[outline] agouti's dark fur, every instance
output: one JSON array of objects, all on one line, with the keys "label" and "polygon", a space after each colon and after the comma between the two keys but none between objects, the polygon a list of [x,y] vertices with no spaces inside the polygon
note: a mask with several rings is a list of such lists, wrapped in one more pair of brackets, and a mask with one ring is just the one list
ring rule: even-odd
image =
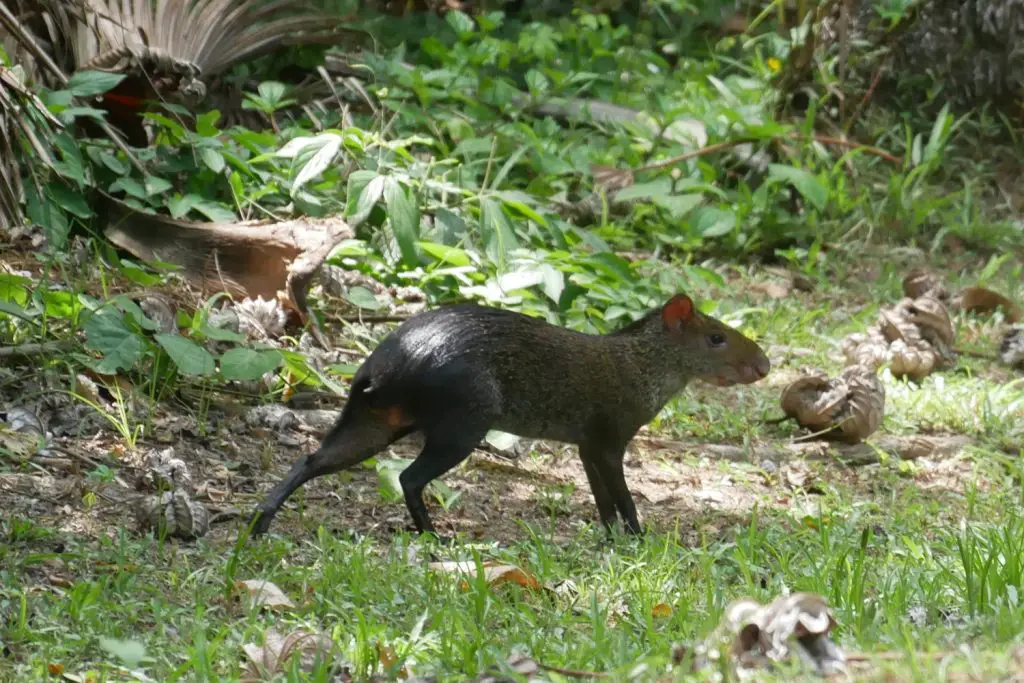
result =
[{"label": "agouti's dark fur", "polygon": [[613,526],[617,510],[629,532],[641,532],[635,506],[623,474],[625,447],[641,426],[648,422],[695,377],[721,386],[754,383],[768,374],[771,364],[759,346],[736,330],[697,311],[690,298],[680,293],[659,309],[613,333],[604,336],[583,334],[514,312],[470,304],[451,305],[415,315],[384,339],[356,372],[346,407],[316,452],[298,462],[255,511],[253,534],[264,534],[283,502],[308,480],[355,466],[411,432],[421,431],[426,439],[423,451],[399,477],[407,507],[418,531],[435,531],[421,496],[426,486],[467,458],[491,428],[522,436],[577,444],[602,523]]}]

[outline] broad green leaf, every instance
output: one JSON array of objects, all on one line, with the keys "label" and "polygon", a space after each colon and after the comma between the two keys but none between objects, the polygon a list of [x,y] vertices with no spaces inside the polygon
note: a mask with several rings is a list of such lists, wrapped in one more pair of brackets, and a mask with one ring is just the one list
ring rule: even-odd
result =
[{"label": "broad green leaf", "polygon": [[144,646],[141,642],[133,640],[120,640],[107,637],[99,637],[99,643],[102,649],[121,660],[126,667],[130,669],[135,669],[146,657],[146,650]]},{"label": "broad green leaf", "polygon": [[207,338],[218,341],[242,343],[246,340],[245,335],[230,329],[210,325],[208,321],[204,321],[199,327],[200,334]]},{"label": "broad green leaf", "polygon": [[200,198],[195,195],[190,194],[173,198],[166,204],[172,217],[176,219],[182,219],[191,211],[196,201]]},{"label": "broad green leaf", "polygon": [[346,300],[362,309],[373,310],[378,310],[383,306],[369,289],[359,286],[352,286],[345,296]]},{"label": "broad green leaf", "polygon": [[281,353],[275,349],[257,350],[245,348],[235,348],[224,353],[220,359],[220,367],[223,378],[229,380],[247,381],[258,380],[266,374],[278,368],[282,361]]},{"label": "broad green leaf", "polygon": [[86,70],[73,73],[68,80],[66,87],[67,91],[78,97],[88,97],[108,92],[124,80],[127,75],[101,71],[90,71]]},{"label": "broad green leaf", "polygon": [[475,24],[472,18],[463,12],[458,10],[448,10],[444,16],[446,21],[453,30],[457,33],[460,38],[467,35],[472,34],[475,30]]},{"label": "broad green leaf", "polygon": [[130,171],[130,165],[114,156],[112,153],[111,153],[104,150],[100,152],[100,158],[103,164],[110,170],[119,175],[124,175]]},{"label": "broad green leaf", "polygon": [[736,215],[731,211],[709,206],[703,208],[695,214],[693,221],[694,228],[704,237],[719,237],[728,234],[736,227]]},{"label": "broad green leaf", "polygon": [[23,305],[27,303],[30,295],[29,288],[32,283],[28,278],[21,276],[8,273],[0,272],[0,301],[8,301]]},{"label": "broad green leaf", "polygon": [[548,221],[528,204],[529,196],[524,193],[513,191],[504,191],[495,193],[507,207],[521,214],[525,217],[535,222],[542,227],[548,228]]},{"label": "broad green leaf", "polygon": [[226,163],[222,154],[216,150],[208,147],[203,147],[200,152],[201,157],[203,162],[209,169],[215,173],[220,173],[225,167]]},{"label": "broad green leaf", "polygon": [[365,220],[381,197],[384,189],[385,177],[370,171],[372,177],[367,181],[365,175],[361,175],[357,178],[357,173],[351,174],[349,180],[349,195],[351,199],[353,191],[358,192],[356,201],[353,205],[350,201],[347,216],[350,226],[355,227]]},{"label": "broad green leaf", "polygon": [[85,348],[91,350],[100,352],[104,357],[96,366],[96,371],[105,374],[114,374],[120,369],[130,369],[142,358],[145,352],[144,340],[134,331],[128,328],[123,321],[121,313],[112,308],[104,308],[91,314],[84,322],[83,329],[86,335]]},{"label": "broad green leaf", "polygon": [[672,187],[671,178],[664,176],[648,182],[635,184],[617,191],[614,198],[618,201],[624,201],[638,199],[648,199],[659,196],[669,196],[672,191]]},{"label": "broad green leaf", "polygon": [[545,264],[541,266],[541,271],[543,275],[543,289],[546,295],[555,305],[559,302],[565,286],[565,274],[550,264]]},{"label": "broad green leaf", "polygon": [[444,244],[450,246],[457,244],[462,241],[466,234],[468,227],[465,221],[458,215],[445,208],[437,208],[434,213],[435,223],[440,226],[442,239]]},{"label": "broad green leaf", "polygon": [[212,355],[204,348],[184,337],[176,334],[158,334],[153,336],[183,374],[200,376],[213,374],[215,368],[215,361]]},{"label": "broad green leaf", "polygon": [[828,199],[828,189],[811,173],[805,169],[779,164],[770,164],[769,169],[769,176],[792,183],[805,199],[821,212],[826,207]]},{"label": "broad green leaf", "polygon": [[196,116],[196,132],[203,137],[216,137],[219,132],[215,125],[222,115],[219,110],[214,109],[208,112]]},{"label": "broad green leaf", "polygon": [[[300,188],[321,174],[330,164],[341,147],[342,136],[331,133],[326,133],[312,138],[308,138],[306,143],[301,150],[302,157],[309,153],[309,158],[296,175],[290,194],[294,196]],[[298,162],[299,158],[297,151],[296,159]]]},{"label": "broad green leaf", "polygon": [[491,261],[503,267],[511,250],[519,246],[518,240],[507,217],[504,213],[499,202],[491,198],[482,198],[481,203],[481,233],[484,243],[486,252]]},{"label": "broad green leaf", "polygon": [[406,266],[415,267],[419,262],[419,256],[417,250],[417,245],[420,217],[419,208],[410,189],[393,177],[388,177],[384,190],[384,197],[393,234],[402,254],[402,259]]},{"label": "broad green leaf", "polygon": [[421,242],[416,243],[422,250],[439,261],[458,267],[467,266],[471,264],[469,256],[465,250],[433,242]]},{"label": "broad green leaf", "polygon": [[547,76],[538,70],[531,69],[526,72],[525,79],[528,87],[531,93],[535,96],[542,95],[550,90],[550,81]]},{"label": "broad green leaf", "polygon": [[12,302],[8,301],[0,300],[0,315],[9,315],[30,322],[39,316],[31,313],[22,307]]},{"label": "broad green leaf", "polygon": [[657,205],[667,210],[673,218],[680,219],[684,217],[703,202],[703,196],[699,194],[684,194],[680,195],[659,195],[652,198],[653,202]]},{"label": "broad green leaf", "polygon": [[138,199],[147,199],[147,195],[145,187],[135,179],[130,177],[123,177],[114,181],[107,190],[112,193],[122,191],[129,195]]},{"label": "broad green leaf", "polygon": [[151,196],[164,193],[168,191],[172,188],[172,184],[165,179],[156,176],[146,175],[145,178],[145,189],[147,196]]},{"label": "broad green leaf", "polygon": [[61,182],[53,182],[47,185],[47,190],[50,196],[61,207],[73,215],[83,219],[91,217],[94,214],[82,194],[69,188]]},{"label": "broad green leaf", "polygon": [[208,200],[203,199],[198,201],[193,201],[193,208],[207,217],[208,220],[218,223],[229,223],[237,220],[236,214],[232,211],[220,205]]}]

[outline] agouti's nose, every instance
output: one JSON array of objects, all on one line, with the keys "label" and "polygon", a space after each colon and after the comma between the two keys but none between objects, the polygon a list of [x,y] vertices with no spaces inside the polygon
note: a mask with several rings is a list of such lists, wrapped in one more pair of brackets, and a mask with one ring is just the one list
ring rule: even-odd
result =
[{"label": "agouti's nose", "polygon": [[771,366],[769,359],[766,356],[762,355],[752,362],[745,364],[742,368],[742,373],[746,382],[751,383],[755,382],[763,378],[770,372]]}]

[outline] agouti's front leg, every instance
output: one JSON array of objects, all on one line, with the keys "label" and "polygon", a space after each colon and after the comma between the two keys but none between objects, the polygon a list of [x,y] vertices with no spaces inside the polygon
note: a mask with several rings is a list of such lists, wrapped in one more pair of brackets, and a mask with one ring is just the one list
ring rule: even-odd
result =
[{"label": "agouti's front leg", "polygon": [[399,477],[408,511],[416,528],[420,532],[436,533],[422,496],[425,488],[430,482],[446,473],[466,459],[487,433],[487,427],[463,423],[459,423],[455,420],[445,420],[444,422],[425,430],[425,447],[418,457],[403,471]]}]

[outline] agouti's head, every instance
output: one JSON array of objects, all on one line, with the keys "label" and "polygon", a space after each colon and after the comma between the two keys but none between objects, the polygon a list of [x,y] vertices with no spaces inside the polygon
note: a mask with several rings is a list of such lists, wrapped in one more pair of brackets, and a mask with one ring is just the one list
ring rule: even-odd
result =
[{"label": "agouti's head", "polygon": [[736,384],[751,384],[763,378],[769,373],[771,366],[770,361],[758,345],[735,329],[712,317],[700,313],[690,298],[684,294],[677,294],[662,307],[661,318],[672,342],[679,347],[679,354],[683,357],[686,367],[695,377],[719,386],[730,386]]}]

